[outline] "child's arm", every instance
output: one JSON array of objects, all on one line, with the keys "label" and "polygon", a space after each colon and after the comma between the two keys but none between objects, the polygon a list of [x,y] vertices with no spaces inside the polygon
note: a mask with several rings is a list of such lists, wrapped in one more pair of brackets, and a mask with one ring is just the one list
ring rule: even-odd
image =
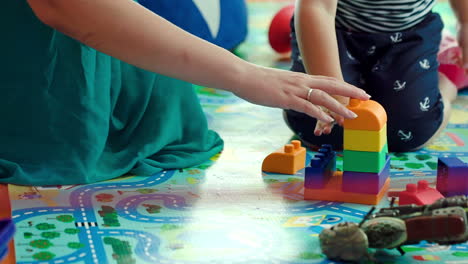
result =
[{"label": "child's arm", "polygon": [[301,54],[305,68],[309,74],[315,74],[334,77],[338,79],[343,79],[340,67],[337,41],[335,31],[335,16],[337,0],[298,0],[295,17],[295,23]]},{"label": "child's arm", "polygon": [[450,0],[451,5],[458,19],[459,25],[458,39],[460,46],[462,49],[462,59],[461,63],[463,68],[468,71],[468,0]]},{"label": "child's arm", "polygon": [[[261,67],[241,60],[227,51],[187,33],[131,0],[27,0],[37,16],[46,24],[78,40],[91,47],[139,67],[193,83],[232,91],[247,100],[259,104],[303,112],[324,121],[331,121],[330,117],[317,107],[324,106],[348,118],[353,117],[353,113],[331,98],[327,93],[338,94],[363,99],[369,98],[364,91],[330,78],[306,75]],[[309,88],[316,88],[310,101],[306,101]]]},{"label": "child's arm", "polygon": [[[343,81],[340,64],[338,48],[335,30],[335,17],[337,5],[337,0],[298,0],[297,4],[295,22],[297,33],[299,46],[303,62],[307,73],[314,75],[319,75],[330,76]],[[316,135],[326,134],[331,133],[332,125],[318,122],[315,131]],[[334,95],[334,97],[344,105],[348,105],[349,98]],[[342,123],[343,119],[338,116],[336,118],[338,123]]]}]

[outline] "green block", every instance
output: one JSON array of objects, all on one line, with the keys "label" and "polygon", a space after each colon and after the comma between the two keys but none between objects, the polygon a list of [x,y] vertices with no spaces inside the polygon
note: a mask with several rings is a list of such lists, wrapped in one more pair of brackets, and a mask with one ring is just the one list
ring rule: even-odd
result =
[{"label": "green block", "polygon": [[380,152],[355,151],[351,150],[343,150],[343,171],[361,172],[378,173],[385,167],[386,158],[388,151],[387,143],[385,144]]}]

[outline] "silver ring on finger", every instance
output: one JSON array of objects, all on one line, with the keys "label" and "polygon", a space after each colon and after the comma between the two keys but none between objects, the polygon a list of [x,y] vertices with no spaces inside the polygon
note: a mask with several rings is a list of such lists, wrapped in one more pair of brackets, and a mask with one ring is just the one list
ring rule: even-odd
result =
[{"label": "silver ring on finger", "polygon": [[314,90],[313,88],[310,88],[307,94],[307,101],[311,101],[310,100],[311,95]]}]

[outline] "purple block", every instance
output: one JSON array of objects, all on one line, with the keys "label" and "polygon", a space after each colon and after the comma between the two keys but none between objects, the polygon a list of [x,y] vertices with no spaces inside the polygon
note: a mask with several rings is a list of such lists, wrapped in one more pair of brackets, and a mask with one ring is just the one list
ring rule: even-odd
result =
[{"label": "purple block", "polygon": [[317,154],[312,158],[310,162],[310,166],[305,168],[305,174],[304,187],[312,189],[322,189],[326,184],[336,170],[336,152],[333,151],[331,145],[322,145]]},{"label": "purple block", "polygon": [[468,165],[458,158],[454,157],[439,157],[438,161],[437,178],[437,183],[436,187],[439,192],[445,196],[464,195],[468,195]]},{"label": "purple block", "polygon": [[390,158],[388,155],[384,167],[379,173],[359,172],[343,171],[342,190],[345,192],[361,193],[368,194],[378,194],[384,185],[386,180],[390,175]]}]

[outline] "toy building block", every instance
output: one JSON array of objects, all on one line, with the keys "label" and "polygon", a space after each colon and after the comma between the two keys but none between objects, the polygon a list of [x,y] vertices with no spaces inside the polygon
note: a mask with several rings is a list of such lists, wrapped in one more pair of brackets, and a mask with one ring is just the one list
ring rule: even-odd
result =
[{"label": "toy building block", "polygon": [[399,193],[399,205],[407,205],[411,204],[422,205],[426,205],[434,203],[437,200],[445,197],[441,193],[434,188],[429,187],[428,182],[424,180],[420,180],[417,185],[412,183],[406,185],[406,190]]},{"label": "toy building block", "polygon": [[436,188],[441,194],[445,196],[464,195],[468,195],[468,165],[464,162],[458,158],[454,157],[439,157],[438,161],[437,178],[437,183]]},{"label": "toy building block", "polygon": [[387,180],[390,176],[390,157],[387,156],[384,168],[377,173],[361,172],[345,171],[343,172],[342,187],[343,192],[349,192],[369,194],[378,194]]},{"label": "toy building block", "polygon": [[354,112],[359,116],[354,119],[345,119],[343,127],[346,129],[359,130],[380,131],[387,122],[387,115],[385,109],[377,102],[372,100],[362,101],[355,99],[351,99],[347,108]]},{"label": "toy building block", "polygon": [[349,150],[359,151],[380,152],[387,143],[387,127],[385,123],[380,130],[376,131],[362,130],[344,129],[344,138],[343,142],[344,146],[344,149]]},{"label": "toy building block", "polygon": [[342,189],[342,172],[337,171],[330,179],[326,184],[324,188],[320,189],[304,188],[304,200],[312,200],[331,201],[353,203],[373,205],[377,205],[383,197],[389,188],[390,184],[390,178],[387,178],[383,186],[378,194],[368,194],[349,192],[344,192]]},{"label": "toy building block", "polygon": [[343,171],[361,172],[365,172],[378,173],[385,167],[387,158],[388,148],[386,143],[380,152],[358,151],[343,149]]},{"label": "toy building block", "polygon": [[7,254],[10,240],[12,240],[15,230],[14,225],[10,219],[0,219],[0,260],[2,260]]},{"label": "toy building block", "polygon": [[317,154],[312,158],[310,162],[310,166],[305,168],[305,174],[304,187],[309,188],[323,188],[329,180],[336,170],[336,152],[333,151],[331,145],[322,145]]},{"label": "toy building block", "polygon": [[266,172],[286,174],[294,174],[301,169],[305,167],[306,151],[305,147],[301,147],[301,142],[298,140],[294,140],[290,142],[292,143],[286,145],[282,148],[268,155],[264,160],[262,166],[262,171]]}]

